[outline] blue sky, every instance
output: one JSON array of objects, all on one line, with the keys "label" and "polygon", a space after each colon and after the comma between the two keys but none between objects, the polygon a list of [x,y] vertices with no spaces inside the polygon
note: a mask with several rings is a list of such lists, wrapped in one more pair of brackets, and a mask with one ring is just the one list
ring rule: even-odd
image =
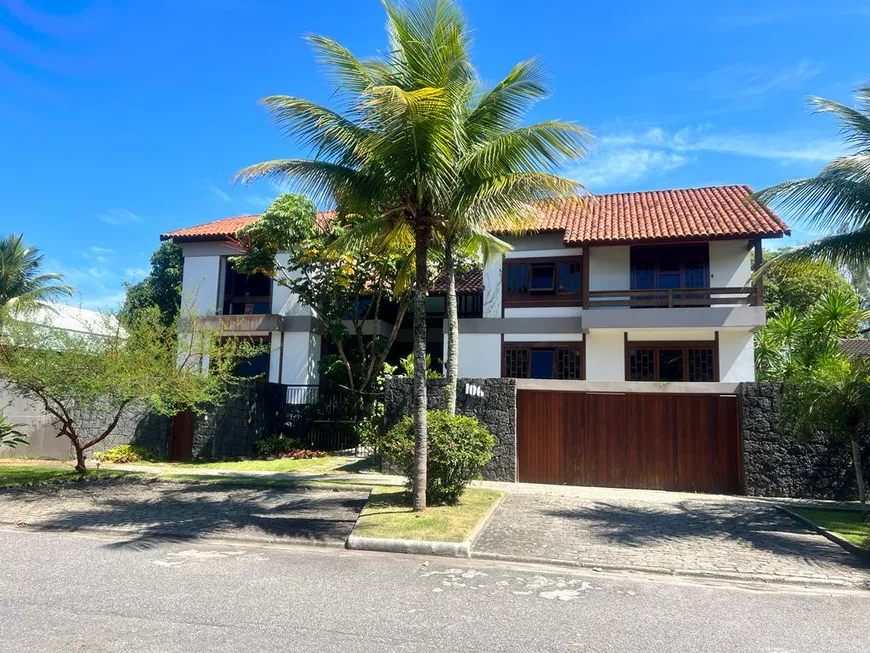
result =
[{"label": "blue sky", "polygon": [[[289,94],[329,104],[331,93],[301,35],[309,32],[329,35],[362,56],[384,48],[383,13],[379,0],[280,1],[253,0],[0,0],[0,146],[5,174],[0,177],[0,233],[24,231],[26,241],[43,249],[52,269],[61,270],[82,293],[77,300],[87,307],[116,307],[123,296],[123,281],[142,278],[160,232],[233,215],[262,211],[277,193],[269,183],[235,187],[228,180],[240,167],[266,159],[303,154],[271,126],[257,99],[270,94]],[[596,3],[573,0],[465,0],[463,4],[475,33],[474,59],[486,81],[495,82],[517,61],[539,55],[551,72],[552,97],[538,106],[529,119],[562,118],[587,126],[597,138],[594,154],[568,173],[596,193],[745,182],[758,189],[782,180],[814,174],[822,164],[843,151],[830,117],[809,115],[805,97],[813,94],[851,103],[851,90],[869,78],[866,47],[870,10],[866,2],[760,1],[697,2],[693,1]],[[797,229],[793,243],[815,236]]]}]

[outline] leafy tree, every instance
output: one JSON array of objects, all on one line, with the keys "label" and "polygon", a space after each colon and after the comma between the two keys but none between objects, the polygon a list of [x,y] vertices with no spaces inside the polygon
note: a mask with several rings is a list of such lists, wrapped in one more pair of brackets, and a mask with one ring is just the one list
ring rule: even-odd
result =
[{"label": "leafy tree", "polygon": [[784,386],[783,399],[784,416],[797,432],[807,437],[820,433],[846,441],[850,446],[859,500],[863,506],[866,502],[866,490],[861,461],[861,444],[870,427],[870,361],[863,359],[848,360],[840,353],[825,355],[816,360],[812,368],[804,369],[800,375]]},{"label": "leafy tree", "polygon": [[856,108],[818,97],[811,97],[810,102],[816,113],[832,113],[840,123],[840,132],[851,153],[828,163],[815,177],[785,182],[766,189],[756,195],[760,201],[773,203],[796,214],[799,221],[808,227],[830,235],[794,249],[768,263],[766,269],[784,266],[802,265],[809,261],[826,261],[836,269],[846,267],[862,269],[870,263],[870,162],[870,84],[856,90]]},{"label": "leafy tree", "polygon": [[383,56],[361,60],[336,42],[321,36],[308,37],[334,86],[340,106],[338,112],[296,97],[274,96],[264,100],[279,127],[315,153],[314,158],[273,160],[251,166],[237,173],[238,180],[249,181],[265,177],[293,181],[309,196],[334,204],[342,216],[358,215],[362,218],[342,241],[349,246],[371,246],[374,242],[413,253],[415,265],[414,296],[414,403],[415,463],[413,505],[416,511],[426,507],[427,431],[425,300],[428,286],[430,249],[437,238],[446,239],[447,247],[469,234],[522,230],[537,220],[542,203],[576,197],[580,185],[553,173],[585,153],[587,132],[578,126],[552,120],[520,128],[522,116],[547,93],[541,66],[534,60],[517,64],[504,80],[488,91],[482,90],[468,53],[470,36],[462,11],[451,0],[420,0],[404,5],[385,0],[389,46]]},{"label": "leafy tree", "polygon": [[[764,302],[769,316],[774,317],[780,314],[785,308],[790,308],[799,314],[804,313],[824,295],[829,292],[838,292],[846,295],[855,293],[848,280],[827,262],[815,261],[799,267],[788,266],[771,268],[764,278]],[[781,255],[790,252],[791,248],[779,250],[764,250],[762,262],[766,263]]]},{"label": "leafy tree", "polygon": [[756,336],[756,374],[760,381],[776,381],[791,380],[811,373],[817,362],[840,352],[840,339],[854,337],[858,334],[862,323],[870,317],[870,312],[862,308],[856,294],[850,290],[833,290],[823,295],[816,303],[800,312],[791,306],[781,309]]},{"label": "leafy tree", "polygon": [[72,295],[72,288],[61,283],[62,275],[58,273],[44,272],[42,269],[44,256],[34,247],[29,247],[24,244],[22,235],[11,234],[0,240],[0,312],[5,312],[25,310],[41,303]]},{"label": "leafy tree", "polygon": [[[185,316],[185,320],[166,327],[158,307],[141,311],[122,328],[108,316],[103,335],[66,331],[9,320],[0,336],[0,376],[9,381],[13,390],[40,402],[59,424],[58,437],[68,437],[76,453],[76,471],[86,473],[85,451],[102,441],[114,431],[125,412],[144,405],[161,414],[171,416],[182,410],[202,410],[203,406],[224,396],[237,378],[233,372],[239,358],[253,353],[253,347],[241,339],[220,339],[218,333],[200,330],[192,316]],[[200,372],[204,358],[209,360],[207,375]],[[186,335],[178,338],[179,325]],[[93,426],[94,419],[100,420],[98,428]]]},{"label": "leafy tree", "polygon": [[122,320],[135,319],[142,312],[155,306],[160,310],[162,324],[169,326],[175,322],[180,311],[183,270],[183,257],[181,245],[166,240],[153,253],[150,260],[151,270],[145,278],[137,283],[126,285],[126,297],[121,312]]},{"label": "leafy tree", "polygon": [[[408,257],[395,255],[386,250],[339,251],[330,246],[353,225],[353,216],[347,216],[348,226],[342,226],[337,219],[319,222],[315,205],[301,195],[283,194],[264,212],[262,218],[239,231],[236,242],[243,254],[230,259],[235,268],[244,274],[265,273],[287,288],[309,307],[324,327],[344,367],[346,381],[351,389],[363,392],[375,380],[396,338],[411,300]],[[387,335],[374,332],[370,327],[378,325],[387,307],[395,307],[396,315],[393,327]]]}]

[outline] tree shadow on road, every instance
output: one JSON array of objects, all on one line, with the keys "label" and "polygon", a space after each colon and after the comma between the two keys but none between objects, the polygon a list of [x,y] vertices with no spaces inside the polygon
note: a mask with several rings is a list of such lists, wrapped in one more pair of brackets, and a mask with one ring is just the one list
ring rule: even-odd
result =
[{"label": "tree shadow on road", "polygon": [[218,482],[196,483],[161,482],[124,479],[123,482],[104,483],[98,481],[58,487],[40,486],[5,490],[0,497],[0,509],[7,514],[17,504],[22,507],[23,525],[34,529],[71,531],[82,530],[130,535],[122,543],[113,545],[148,548],[167,542],[200,538],[220,538],[238,540],[302,541],[339,544],[345,541],[366,501],[369,492],[352,488],[316,488],[301,486],[268,486]]}]

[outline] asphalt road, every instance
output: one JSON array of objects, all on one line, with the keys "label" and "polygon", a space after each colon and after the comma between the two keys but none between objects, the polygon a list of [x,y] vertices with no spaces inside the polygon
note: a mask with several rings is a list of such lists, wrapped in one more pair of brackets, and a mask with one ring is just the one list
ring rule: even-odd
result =
[{"label": "asphalt road", "polygon": [[318,651],[364,652],[423,651],[608,651],[657,653],[666,651],[771,652],[830,650],[864,652],[870,648],[870,592],[808,589],[692,582],[487,562],[364,553],[313,547],[277,548],[166,541],[126,543],[120,540],[65,533],[39,533],[9,530],[0,532],[0,651],[101,652]]}]

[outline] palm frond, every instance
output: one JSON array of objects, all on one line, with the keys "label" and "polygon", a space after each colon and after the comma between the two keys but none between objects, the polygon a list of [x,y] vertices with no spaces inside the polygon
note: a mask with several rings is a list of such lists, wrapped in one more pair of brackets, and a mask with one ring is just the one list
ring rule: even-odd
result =
[{"label": "palm frond", "polygon": [[544,68],[538,60],[533,58],[527,61],[516,64],[507,76],[490,91],[482,96],[469,115],[468,122],[470,130],[475,134],[505,131],[516,127],[530,108],[549,94],[546,85]]},{"label": "palm frond", "polygon": [[782,253],[764,264],[756,271],[755,275],[762,276],[774,270],[790,273],[799,273],[805,270],[815,261],[824,261],[835,268],[846,267],[861,269],[870,261],[870,229],[866,229],[822,238]]},{"label": "palm frond", "polygon": [[815,113],[833,113],[841,123],[841,128],[840,132],[847,144],[862,150],[870,150],[870,116],[856,109],[843,104],[812,95],[808,100],[815,108]]}]

